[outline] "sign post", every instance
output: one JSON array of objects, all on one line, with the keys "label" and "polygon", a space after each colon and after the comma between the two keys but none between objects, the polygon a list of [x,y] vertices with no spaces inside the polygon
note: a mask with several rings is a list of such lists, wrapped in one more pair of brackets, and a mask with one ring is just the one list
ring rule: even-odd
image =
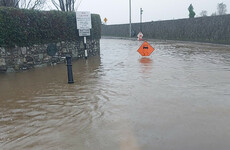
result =
[{"label": "sign post", "polygon": [[142,32],[142,18],[143,10],[144,9],[140,8],[140,32]]},{"label": "sign post", "polygon": [[91,15],[90,12],[86,11],[77,11],[76,13],[77,27],[78,31],[79,29],[79,36],[80,36],[84,37],[84,43],[85,55],[85,59],[87,59],[88,55],[87,47],[86,43],[87,44],[86,36],[90,36],[90,30],[92,27],[91,19]]},{"label": "sign post", "polygon": [[85,55],[85,59],[87,59],[88,55],[87,51],[86,38],[84,35],[84,43]]}]

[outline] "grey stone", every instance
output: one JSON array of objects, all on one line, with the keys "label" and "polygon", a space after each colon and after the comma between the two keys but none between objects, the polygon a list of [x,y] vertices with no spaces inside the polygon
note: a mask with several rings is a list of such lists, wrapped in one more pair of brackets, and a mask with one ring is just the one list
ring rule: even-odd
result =
[{"label": "grey stone", "polygon": [[21,50],[21,54],[25,55],[27,52],[27,51],[26,47],[22,47]]},{"label": "grey stone", "polygon": [[39,54],[39,59],[43,59],[44,58],[44,54]]},{"label": "grey stone", "polygon": [[75,49],[73,50],[72,51],[72,56],[76,58],[78,57],[78,51],[79,50]]},{"label": "grey stone", "polygon": [[63,48],[61,51],[64,53],[70,52],[66,49],[68,48]]},{"label": "grey stone", "polygon": [[5,66],[6,64],[5,59],[4,58],[0,58],[0,66]]},{"label": "grey stone", "polygon": [[40,65],[36,65],[33,67],[37,68],[46,67],[48,65],[46,64],[38,64]]},{"label": "grey stone", "polygon": [[36,48],[31,48],[30,50],[31,52],[35,52],[36,50]]},{"label": "grey stone", "polygon": [[24,61],[24,59],[22,58],[18,58],[17,61],[17,65],[19,65],[23,63]]},{"label": "grey stone", "polygon": [[5,53],[5,48],[1,47],[2,54],[3,53]]},{"label": "grey stone", "polygon": [[0,66],[0,72],[6,72],[7,70],[6,66]]},{"label": "grey stone", "polygon": [[15,65],[14,68],[16,70],[20,70],[20,69],[19,65]]},{"label": "grey stone", "polygon": [[29,56],[26,56],[26,62],[33,62],[34,61],[33,57]]},{"label": "grey stone", "polygon": [[15,69],[13,68],[7,68],[7,71],[5,72],[15,72]]}]

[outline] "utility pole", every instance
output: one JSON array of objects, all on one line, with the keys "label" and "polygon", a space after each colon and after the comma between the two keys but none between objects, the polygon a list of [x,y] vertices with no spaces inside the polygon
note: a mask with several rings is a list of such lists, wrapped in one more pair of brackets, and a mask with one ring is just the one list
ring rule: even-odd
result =
[{"label": "utility pole", "polygon": [[144,9],[140,8],[140,32],[142,32],[142,18],[143,10]]},{"label": "utility pole", "polygon": [[129,0],[129,15],[130,23],[129,27],[130,39],[132,35],[132,31],[131,18],[131,0]]}]

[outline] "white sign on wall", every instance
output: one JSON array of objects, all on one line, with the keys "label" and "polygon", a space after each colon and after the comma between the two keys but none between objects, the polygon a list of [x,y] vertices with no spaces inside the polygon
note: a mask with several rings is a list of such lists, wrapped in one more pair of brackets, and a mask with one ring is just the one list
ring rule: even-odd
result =
[{"label": "white sign on wall", "polygon": [[90,36],[90,29],[79,29],[79,36]]},{"label": "white sign on wall", "polygon": [[76,14],[77,25],[77,29],[91,29],[92,27],[91,20],[91,16],[90,12],[86,11],[77,11]]}]

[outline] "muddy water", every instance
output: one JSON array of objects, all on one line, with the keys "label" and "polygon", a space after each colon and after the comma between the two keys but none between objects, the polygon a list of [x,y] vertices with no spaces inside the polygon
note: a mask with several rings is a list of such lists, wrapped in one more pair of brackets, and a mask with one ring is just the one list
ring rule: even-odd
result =
[{"label": "muddy water", "polygon": [[66,65],[62,64],[18,73],[0,74],[0,150],[16,149],[55,150],[59,149],[82,150],[176,150],[227,150],[230,146],[230,73],[230,46],[182,42],[168,42],[152,41],[148,42],[156,49],[152,56],[143,58],[136,52],[141,43],[136,41],[112,39],[101,39],[101,57],[90,57],[87,61],[82,59],[73,63],[73,68],[75,84],[67,85]]}]

